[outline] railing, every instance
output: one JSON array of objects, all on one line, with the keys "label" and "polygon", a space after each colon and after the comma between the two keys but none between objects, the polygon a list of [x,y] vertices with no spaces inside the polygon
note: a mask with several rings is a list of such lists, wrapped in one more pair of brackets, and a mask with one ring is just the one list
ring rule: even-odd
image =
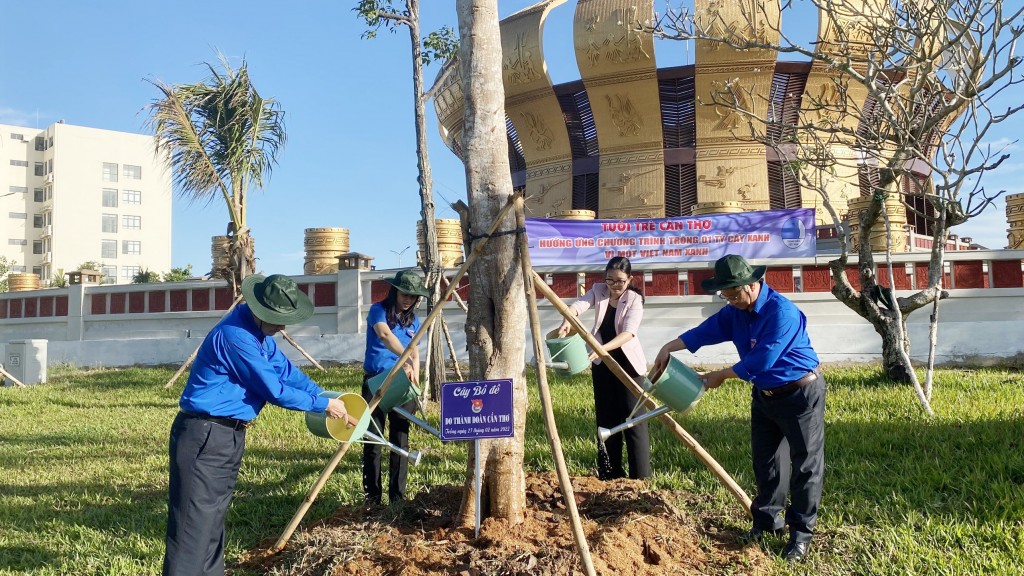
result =
[{"label": "railing", "polygon": [[[221,281],[186,282],[133,285],[82,285],[82,316],[106,317],[130,314],[157,314],[222,311],[228,308],[233,300],[227,284]],[[952,251],[946,254],[942,282],[944,289],[1024,288],[1024,251],[975,251]],[[360,301],[350,304],[362,308],[385,297],[393,270],[349,271],[336,274],[295,276],[300,288],[311,297],[318,308],[335,307],[354,290]],[[701,282],[713,275],[711,263],[685,263],[676,265],[660,264],[634,271],[633,285],[647,296],[698,296],[707,294],[700,287]],[[783,293],[829,292],[833,284],[827,256],[818,258],[768,261],[767,282]],[[67,316],[66,307],[57,303],[67,301],[70,289],[47,289],[0,294],[0,321],[34,318]],[[574,299],[603,277],[602,268],[590,267],[537,268],[539,273],[558,296]],[[894,253],[894,285],[897,290],[914,290],[924,288],[928,282],[929,253]],[[855,287],[859,287],[859,271],[856,258],[850,258],[847,269],[848,278]],[[877,276],[881,285],[889,285],[888,270],[876,255]],[[463,279],[457,292],[464,301],[470,298],[468,277]],[[357,274],[359,287],[338,288],[353,274]],[[42,256],[45,264],[50,252]]]}]

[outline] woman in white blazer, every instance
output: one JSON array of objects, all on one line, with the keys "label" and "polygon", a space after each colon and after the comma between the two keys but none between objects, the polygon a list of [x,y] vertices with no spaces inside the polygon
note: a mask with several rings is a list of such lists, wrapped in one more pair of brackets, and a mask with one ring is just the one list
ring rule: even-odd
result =
[{"label": "woman in white blazer", "polygon": [[[646,372],[647,364],[637,333],[643,316],[644,297],[631,283],[631,264],[626,257],[614,257],[607,263],[604,283],[595,283],[589,291],[569,308],[577,316],[591,307],[595,309],[595,319],[591,332],[623,369],[639,383]],[[623,435],[627,453],[628,477],[642,479],[650,476],[650,445],[647,424],[643,423],[609,438],[604,444],[598,442],[598,478],[605,480],[627,476],[622,464]],[[595,351],[591,355],[597,427],[612,428],[624,422],[638,401],[597,356]],[[566,336],[571,328],[567,320],[559,328],[559,335]],[[647,412],[642,406],[635,415]]]}]

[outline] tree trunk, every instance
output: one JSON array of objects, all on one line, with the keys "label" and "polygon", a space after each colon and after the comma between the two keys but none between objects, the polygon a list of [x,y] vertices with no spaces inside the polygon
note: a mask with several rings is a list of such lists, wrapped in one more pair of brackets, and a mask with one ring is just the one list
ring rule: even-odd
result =
[{"label": "tree trunk", "polygon": [[[437,241],[434,206],[426,129],[425,101],[423,97],[423,66],[419,22],[419,0],[407,0],[406,4],[409,14],[407,25],[410,35],[412,53],[414,112],[419,191],[421,203],[421,214],[425,238],[423,268],[426,278],[425,284],[431,292],[427,300],[427,314],[439,304],[438,275],[442,272]],[[428,366],[430,396],[434,399],[438,398],[439,383],[445,379],[445,359],[443,335],[436,321],[435,326],[431,328],[429,349]]]},{"label": "tree trunk", "polygon": [[[527,401],[524,368],[524,337],[526,312],[523,281],[515,235],[505,233],[515,229],[515,217],[510,212],[499,227],[498,235],[490,240],[471,270],[471,296],[466,326],[471,380],[513,378],[515,435],[510,438],[481,441],[480,466],[482,471],[481,516],[506,519],[514,523],[522,522],[525,511],[524,437]],[[510,200],[513,193],[509,172],[501,64],[501,49],[496,0],[457,0],[461,44],[460,53],[465,101],[465,121],[464,144],[471,231],[486,231],[501,208]],[[463,501],[457,521],[462,525],[472,525],[475,516],[473,474],[476,463],[470,448]]]},{"label": "tree trunk", "polygon": [[[904,363],[904,353],[909,357],[910,349],[910,341],[905,337],[901,340],[895,318],[889,318],[888,321],[873,321],[872,323],[877,333],[882,337],[882,368],[885,375],[894,381],[901,383],[912,383],[911,377]],[[907,334],[905,320],[903,326],[903,335]]]}]

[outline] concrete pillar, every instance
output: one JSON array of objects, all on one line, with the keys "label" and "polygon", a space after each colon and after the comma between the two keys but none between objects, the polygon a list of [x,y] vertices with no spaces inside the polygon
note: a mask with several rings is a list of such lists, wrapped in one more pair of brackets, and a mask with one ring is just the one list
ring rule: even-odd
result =
[{"label": "concrete pillar", "polygon": [[67,336],[67,341],[78,341],[83,340],[84,332],[84,322],[86,295],[86,284],[74,284],[68,286],[68,297]]},{"label": "concrete pillar", "polygon": [[336,288],[337,316],[337,333],[342,334],[360,333],[366,312],[362,309],[363,296],[359,269],[345,269],[338,271]]}]

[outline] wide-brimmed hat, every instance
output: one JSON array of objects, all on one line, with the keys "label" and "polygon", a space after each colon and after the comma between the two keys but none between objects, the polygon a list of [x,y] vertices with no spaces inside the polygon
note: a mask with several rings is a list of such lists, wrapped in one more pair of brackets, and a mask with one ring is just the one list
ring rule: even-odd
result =
[{"label": "wide-brimmed hat", "polygon": [[428,297],[429,293],[426,289],[423,284],[422,278],[411,269],[398,272],[393,279],[387,280],[394,287],[401,292],[406,294],[424,297]]},{"label": "wide-brimmed hat", "polygon": [[313,313],[313,305],[308,296],[300,290],[292,279],[284,275],[277,274],[266,277],[254,273],[243,280],[241,290],[249,307],[258,319],[269,324],[286,325],[300,323],[310,318]]},{"label": "wide-brimmed hat", "polygon": [[752,284],[760,280],[765,275],[767,267],[763,265],[751,266],[742,256],[730,254],[723,257],[716,261],[714,277],[702,281],[701,286],[705,292],[715,292],[725,289]]}]

